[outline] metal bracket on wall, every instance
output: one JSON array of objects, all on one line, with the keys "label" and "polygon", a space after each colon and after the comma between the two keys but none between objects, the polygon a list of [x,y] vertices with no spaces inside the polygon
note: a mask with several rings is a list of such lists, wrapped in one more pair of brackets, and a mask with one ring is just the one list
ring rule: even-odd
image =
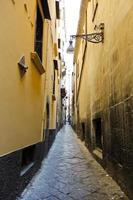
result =
[{"label": "metal bracket on wall", "polygon": [[98,32],[87,34],[72,35],[70,36],[71,40],[75,38],[81,38],[89,42],[94,43],[101,43],[102,42],[103,44],[104,40],[104,23],[100,23],[100,25],[95,25],[94,30],[97,31],[98,31]]},{"label": "metal bracket on wall", "polygon": [[70,39],[68,48],[67,49],[67,53],[73,53],[74,51],[73,43],[73,39],[77,38],[81,38],[87,41],[87,42],[96,43],[94,44],[103,43],[104,41],[104,23],[100,23],[99,25],[95,25],[94,30],[98,32],[96,32],[88,34],[84,34],[70,35]]}]

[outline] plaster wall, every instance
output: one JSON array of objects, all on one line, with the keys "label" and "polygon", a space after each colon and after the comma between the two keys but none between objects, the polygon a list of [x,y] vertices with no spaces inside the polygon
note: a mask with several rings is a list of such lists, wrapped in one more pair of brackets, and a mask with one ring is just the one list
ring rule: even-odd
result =
[{"label": "plaster wall", "polygon": [[[117,176],[117,180],[121,180],[121,185],[125,184],[130,195],[132,196],[132,189],[131,191],[133,176],[132,172],[133,162],[133,130],[132,132],[133,122],[132,112],[133,110],[133,67],[133,39],[132,35],[133,29],[133,4],[132,0],[127,0],[126,2],[123,0],[119,1],[113,0],[112,1],[106,0],[99,0],[97,9],[94,16],[94,11],[93,1],[88,2],[88,6],[84,12],[84,14],[87,10],[87,33],[95,32],[94,27],[103,22],[105,26],[104,35],[104,42],[97,44],[87,43],[87,47],[85,51],[84,64],[79,66],[78,63],[82,63],[81,61],[83,56],[82,45],[82,40],[78,41],[76,45],[75,57],[76,69],[77,70],[82,67],[82,73],[79,74],[79,78],[80,82],[77,81],[77,92],[79,90],[76,101],[77,106],[76,109],[79,109],[79,123],[85,122],[88,128],[86,133],[94,151],[95,147],[95,134],[93,120],[99,118],[101,119],[103,142],[102,157],[106,164],[112,162],[111,168],[117,169],[114,176]],[[83,27],[85,22],[85,18],[83,23],[79,25],[80,34],[83,32]],[[122,178],[126,173],[126,178]],[[130,178],[127,174],[130,173]],[[95,21],[92,21],[93,17]]]},{"label": "plaster wall", "polygon": [[[1,49],[0,58],[0,71],[1,75],[0,84],[0,125],[1,129],[0,152],[0,156],[16,150],[35,143],[41,141],[42,133],[42,112],[43,108],[44,88],[44,75],[41,76],[37,70],[32,62],[30,57],[30,53],[34,51],[34,40],[35,28],[36,0],[31,1],[15,1],[15,3],[12,1],[7,2],[2,0],[0,3],[0,22],[1,26],[0,37],[0,51]],[[23,54],[25,57],[25,61],[28,68],[27,72],[22,76],[17,63]]]}]

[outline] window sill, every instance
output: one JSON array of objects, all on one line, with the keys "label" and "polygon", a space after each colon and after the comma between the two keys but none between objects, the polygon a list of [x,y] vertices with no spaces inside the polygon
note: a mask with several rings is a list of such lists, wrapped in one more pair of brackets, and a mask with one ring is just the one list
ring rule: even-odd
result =
[{"label": "window sill", "polygon": [[33,167],[34,163],[33,161],[32,163],[24,167],[21,172],[20,175],[21,176],[25,175],[32,167]]},{"label": "window sill", "polygon": [[44,66],[43,66],[41,61],[37,53],[38,52],[31,52],[31,59],[33,62],[36,68],[41,75],[44,73],[45,73],[45,69]]}]

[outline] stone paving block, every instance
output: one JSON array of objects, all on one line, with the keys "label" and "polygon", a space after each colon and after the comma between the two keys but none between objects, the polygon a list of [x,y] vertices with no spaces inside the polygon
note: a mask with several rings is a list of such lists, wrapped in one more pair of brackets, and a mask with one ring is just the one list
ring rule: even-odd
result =
[{"label": "stone paving block", "polygon": [[75,134],[70,126],[67,125],[59,132],[53,145],[46,159],[43,161],[41,169],[39,171],[28,186],[22,195],[18,200],[114,200],[128,200],[128,199],[121,190],[119,186],[111,179],[103,169],[94,159],[89,152],[85,148],[81,142],[77,139]]},{"label": "stone paving block", "polygon": [[72,193],[71,192],[69,196],[73,198],[75,200],[79,200],[84,199],[84,197],[89,195],[91,193],[89,191],[82,189],[78,188],[80,189],[74,190]]},{"label": "stone paving block", "polygon": [[51,196],[47,198],[41,199],[39,200],[59,200],[59,199],[52,195]]}]

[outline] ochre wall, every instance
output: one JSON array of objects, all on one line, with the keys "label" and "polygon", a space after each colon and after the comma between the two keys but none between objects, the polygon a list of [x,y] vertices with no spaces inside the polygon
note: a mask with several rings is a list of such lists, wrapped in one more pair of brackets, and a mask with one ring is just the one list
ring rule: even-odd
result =
[{"label": "ochre wall", "polygon": [[[11,0],[7,3],[6,1],[2,0],[0,3],[0,22],[1,26],[0,37],[0,72],[1,76],[0,81],[0,134],[0,155],[6,154],[21,148],[41,141],[42,131],[42,113],[43,109],[44,87],[44,75],[41,76],[35,67],[30,58],[30,52],[34,51],[34,44],[35,22],[36,1],[15,1],[15,5]],[[26,64],[28,67],[28,69],[24,76],[21,76],[19,68],[17,64],[21,56],[25,55]],[[27,11],[24,6],[25,2],[27,6]]]},{"label": "ochre wall", "polygon": [[[82,101],[86,101],[91,100],[91,107],[94,107],[91,112],[98,112],[99,110],[103,110],[110,106],[120,102],[131,95],[133,90],[132,87],[133,81],[132,74],[133,76],[132,57],[132,51],[133,39],[132,35],[133,27],[132,25],[133,21],[133,1],[129,0],[125,3],[125,1],[123,0],[117,3],[117,9],[116,6],[116,0],[111,1],[99,0],[98,3],[99,3],[94,22],[92,22],[92,1],[88,3],[88,13],[87,17],[88,21],[87,30],[88,33],[94,32],[94,28],[95,24],[99,25],[102,21],[105,25],[105,36],[103,44],[95,44],[87,43],[87,47],[85,59],[81,81],[81,85],[79,98],[81,102],[81,119],[85,113],[88,112]],[[82,41],[78,52],[77,61],[82,59],[83,53],[81,53],[81,49]],[[85,99],[82,98],[84,93]],[[100,103],[97,102],[100,101]]]},{"label": "ochre wall", "polygon": [[[60,99],[60,94],[58,93],[60,86],[58,83],[58,76],[60,80],[60,78],[57,73],[57,70],[55,70],[55,94],[56,100],[54,101],[52,100],[53,90],[54,72],[54,64],[53,59],[57,60],[59,65],[58,72],[59,74],[60,68],[60,64],[58,56],[58,48],[57,39],[58,25],[59,27],[58,22],[56,17],[55,2],[54,0],[49,1],[50,11],[51,17],[51,21],[45,20],[44,25],[45,28],[46,26],[46,30],[44,30],[45,34],[44,32],[45,37],[44,40],[44,54],[46,58],[45,63],[46,69],[46,73],[45,77],[46,77],[45,95],[44,112],[45,124],[44,128],[46,128],[47,117],[46,106],[47,102],[49,105],[49,112],[50,110],[49,119],[49,129],[55,130],[56,128],[56,124],[57,110],[58,96]],[[56,45],[56,50],[55,48]]]},{"label": "ochre wall", "polygon": [[[121,0],[116,2],[116,0],[99,0],[94,22],[92,22],[93,14],[93,1],[89,1],[87,8],[83,10],[83,14],[87,12],[87,33],[95,32],[94,27],[103,22],[105,26],[104,35],[104,43],[94,44],[87,42],[87,49],[86,47],[82,73],[78,98],[76,99],[77,103],[77,107],[75,107],[78,117],[78,108],[79,110],[79,120],[77,126],[84,122],[86,127],[85,138],[94,151],[96,147],[96,135],[93,120],[97,118],[101,118],[102,134],[101,140],[103,144],[102,154],[105,165],[111,167],[111,171],[113,169],[117,170],[114,176],[117,180],[121,180],[122,186],[125,185],[131,197],[133,195],[132,192],[133,175],[132,171],[133,165],[133,117],[132,115],[133,109],[133,38],[132,31],[133,33],[133,0],[126,0],[128,1]],[[75,61],[77,68],[75,69],[81,68],[78,64],[82,65],[83,50],[82,52],[82,40],[76,42]],[[85,20],[83,24],[79,24],[80,35],[82,32],[82,27],[84,26]],[[80,79],[81,72],[80,74],[78,79]]]},{"label": "ochre wall", "polygon": [[[132,35],[133,29],[133,2],[129,0],[125,3],[124,0],[117,2],[117,6],[115,0],[110,1],[100,0],[98,2],[98,8],[95,17],[94,22],[92,22],[93,12],[93,1],[88,3],[88,7],[84,13],[87,11],[87,33],[95,32],[94,30],[94,26],[103,23],[105,24],[104,39],[104,43],[94,44],[87,42],[87,47],[85,51],[84,62],[82,66],[83,58],[82,41],[80,41],[80,46],[76,45],[79,53],[75,54],[77,66],[80,69],[83,65],[82,73],[79,74],[78,80],[80,80],[80,76],[81,74],[81,80],[79,84],[77,80],[77,86],[80,85],[79,94],[77,100],[77,109],[79,109],[79,121],[92,125],[88,133],[92,135],[92,141],[93,143],[94,132],[92,122],[98,115],[102,120],[102,130],[104,139],[103,144],[105,158],[111,151],[114,158],[123,165],[126,165],[127,161],[127,157],[132,158],[133,147],[132,142],[132,111],[133,77],[133,39]],[[84,27],[85,20],[80,26]],[[125,160],[123,160],[123,155],[125,155]],[[128,165],[132,165],[130,161]],[[79,62],[81,66],[78,66]]]}]

